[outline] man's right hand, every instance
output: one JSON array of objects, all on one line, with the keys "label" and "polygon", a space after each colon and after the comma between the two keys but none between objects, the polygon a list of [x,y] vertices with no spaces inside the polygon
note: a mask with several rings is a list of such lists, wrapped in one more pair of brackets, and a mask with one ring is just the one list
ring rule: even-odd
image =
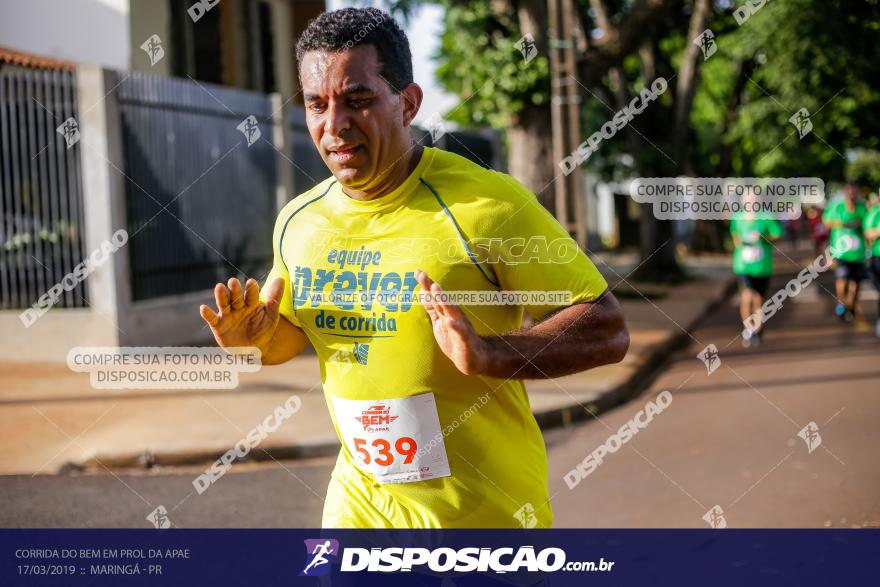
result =
[{"label": "man's right hand", "polygon": [[239,279],[231,278],[226,285],[218,283],[214,290],[215,300],[219,314],[206,305],[200,305],[200,314],[210,327],[219,346],[225,349],[233,347],[258,347],[264,354],[278,326],[280,305],[284,291],[285,283],[283,279],[277,278],[269,285],[265,303],[259,300],[259,288],[255,279],[248,279],[243,289]]}]

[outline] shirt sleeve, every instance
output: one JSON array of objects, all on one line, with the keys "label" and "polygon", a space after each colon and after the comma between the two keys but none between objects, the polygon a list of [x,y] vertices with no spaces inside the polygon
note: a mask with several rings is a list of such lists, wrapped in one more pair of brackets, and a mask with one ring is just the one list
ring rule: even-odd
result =
[{"label": "shirt sleeve", "polygon": [[766,229],[768,236],[774,238],[778,238],[782,237],[784,233],[784,229],[781,223],[775,219],[771,218],[766,220]]},{"label": "shirt sleeve", "polygon": [[837,207],[836,202],[828,205],[823,213],[822,218],[822,222],[825,224],[836,221],[837,219]]},{"label": "shirt sleeve", "polygon": [[[490,265],[500,290],[545,292],[543,304],[540,292],[524,306],[531,316],[539,320],[555,311],[574,304],[594,301],[607,290],[608,284],[596,267],[567,232],[528,189],[510,176],[498,174],[499,178],[494,188],[497,194],[504,190],[504,205],[500,206],[491,231],[492,235],[488,242]],[[564,292],[560,296],[550,292]],[[563,298],[570,294],[569,301]]]},{"label": "shirt sleeve", "polygon": [[283,278],[285,286],[281,304],[280,305],[280,314],[295,326],[302,328],[301,324],[295,315],[291,293],[291,286],[289,272],[281,256],[280,230],[281,220],[286,215],[284,209],[276,221],[275,228],[273,232],[273,265],[262,286],[260,293],[260,300],[266,302],[266,296],[269,285],[277,278]]}]

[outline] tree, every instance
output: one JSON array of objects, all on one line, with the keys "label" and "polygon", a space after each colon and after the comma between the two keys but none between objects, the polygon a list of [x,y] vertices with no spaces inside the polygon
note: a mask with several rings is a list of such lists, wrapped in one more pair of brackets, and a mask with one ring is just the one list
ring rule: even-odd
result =
[{"label": "tree", "polygon": [[880,151],[872,150],[859,150],[853,152],[853,156],[849,161],[846,169],[845,178],[848,182],[852,182],[862,186],[868,186],[872,192],[876,192],[880,191]]},{"label": "tree", "polygon": [[[558,162],[553,160],[549,100],[550,90],[546,0],[495,0],[491,2],[464,1],[446,2],[446,25],[439,54],[438,78],[445,88],[461,96],[462,102],[446,116],[463,124],[489,124],[506,130],[510,172],[533,190],[548,209],[554,210],[553,186],[559,171]],[[629,86],[647,85],[654,79],[623,80],[619,68],[627,57],[645,46],[644,39],[651,34],[660,34],[656,23],[678,2],[671,0],[639,0],[630,4],[593,0],[590,5],[578,4],[581,30],[594,32],[586,42],[580,61],[578,82],[590,93],[608,93],[609,74],[622,84],[616,88],[617,102],[629,102]],[[643,278],[676,278],[680,273],[675,259],[671,224],[654,219],[649,210],[642,218],[642,259],[652,259],[639,267]],[[678,118],[687,118],[693,98],[699,48],[686,49],[689,58],[682,60],[684,84],[680,83],[677,91],[685,94],[684,104],[674,112]],[[526,33],[532,36],[539,56],[527,63],[516,44]],[[693,20],[692,29],[706,22],[709,0],[697,0],[700,12]],[[641,167],[655,176],[660,165],[651,165],[654,157],[638,157]],[[682,150],[688,141],[689,133],[679,133],[674,142],[674,149]],[[601,126],[614,112],[604,112],[587,120]]]},{"label": "tree", "polygon": [[[506,129],[510,172],[533,190],[548,209],[554,210],[553,184],[559,173],[558,162],[553,160],[549,98],[550,92],[546,0],[496,0],[492,2],[446,2],[447,15],[439,58],[442,62],[437,75],[446,88],[462,96],[462,102],[446,116],[464,124],[489,124]],[[572,82],[582,84],[591,92],[606,82],[602,77],[621,63],[626,56],[637,49],[642,38],[652,27],[654,21],[676,3],[671,0],[644,0],[635,2],[627,11],[621,5],[613,15],[605,1],[593,0],[591,9],[578,4],[581,30],[602,31],[587,42],[579,63],[580,79]],[[674,277],[678,274],[669,225],[650,217],[643,222],[642,245],[643,258],[656,257],[651,264],[643,264],[641,271],[654,270],[659,276]],[[532,35],[539,56],[526,63],[516,44],[526,34]],[[687,76],[692,85],[694,79],[695,61],[691,59],[686,62],[691,68]],[[703,20],[709,0],[697,0],[703,7]],[[683,145],[688,136],[683,133],[677,143]],[[607,113],[599,119],[603,122],[611,117]],[[688,85],[686,89],[692,97],[692,91]]]},{"label": "tree", "polygon": [[[437,75],[444,87],[461,98],[460,104],[445,114],[447,118],[466,126],[487,124],[507,131],[508,166],[511,173],[533,191],[548,209],[553,210],[553,181],[558,171],[553,163],[550,109],[549,61],[547,55],[546,16],[539,8],[545,1],[528,2],[519,12],[508,2],[487,3],[483,2],[451,3],[447,8],[445,27],[438,56],[441,62]],[[527,62],[517,45],[522,36],[522,28],[536,30],[533,35],[538,56]],[[536,23],[521,28],[522,21]]]},{"label": "tree", "polygon": [[[584,139],[597,130],[634,95],[660,75],[671,81],[668,92],[628,124],[620,136],[608,141],[584,164],[605,177],[614,178],[690,175],[711,176],[815,176],[827,179],[844,179],[848,149],[880,149],[880,96],[874,80],[880,79],[880,3],[876,0],[842,1],[777,0],[755,8],[753,3],[705,0],[576,0],[582,39],[577,83],[584,88]],[[506,130],[510,172],[536,192],[548,209],[553,209],[552,182],[558,172],[557,161],[552,161],[546,0],[435,0],[447,8],[438,73],[440,83],[463,98],[449,116],[462,124],[489,124]],[[637,277],[648,280],[675,279],[681,274],[675,258],[670,222],[658,222],[644,205],[641,226],[641,264]],[[705,248],[719,248],[723,229],[718,222],[700,222],[696,233]],[[693,40],[710,27],[719,50],[706,59]],[[533,35],[539,56],[525,64],[516,42],[526,33]],[[801,108],[808,110],[813,129],[802,138],[789,120]],[[405,13],[420,2],[415,0],[396,0],[391,7]]]}]

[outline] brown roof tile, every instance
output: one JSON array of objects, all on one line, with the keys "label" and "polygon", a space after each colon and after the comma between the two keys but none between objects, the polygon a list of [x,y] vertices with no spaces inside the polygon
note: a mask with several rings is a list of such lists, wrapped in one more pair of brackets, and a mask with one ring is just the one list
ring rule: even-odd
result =
[{"label": "brown roof tile", "polygon": [[29,67],[41,69],[51,69],[72,70],[76,67],[74,63],[53,58],[35,55],[18,50],[0,46],[0,63],[10,64],[25,67]]}]

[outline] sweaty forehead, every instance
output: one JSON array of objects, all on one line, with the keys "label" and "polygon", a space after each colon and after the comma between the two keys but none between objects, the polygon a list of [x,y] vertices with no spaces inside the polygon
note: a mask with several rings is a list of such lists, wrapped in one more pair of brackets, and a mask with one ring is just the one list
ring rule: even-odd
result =
[{"label": "sweaty forehead", "polygon": [[380,92],[383,81],[379,71],[379,64],[377,52],[371,44],[344,51],[309,51],[304,54],[300,70],[300,76],[303,92],[307,99],[311,95],[325,96],[331,94],[340,94],[349,88],[361,86]]}]

